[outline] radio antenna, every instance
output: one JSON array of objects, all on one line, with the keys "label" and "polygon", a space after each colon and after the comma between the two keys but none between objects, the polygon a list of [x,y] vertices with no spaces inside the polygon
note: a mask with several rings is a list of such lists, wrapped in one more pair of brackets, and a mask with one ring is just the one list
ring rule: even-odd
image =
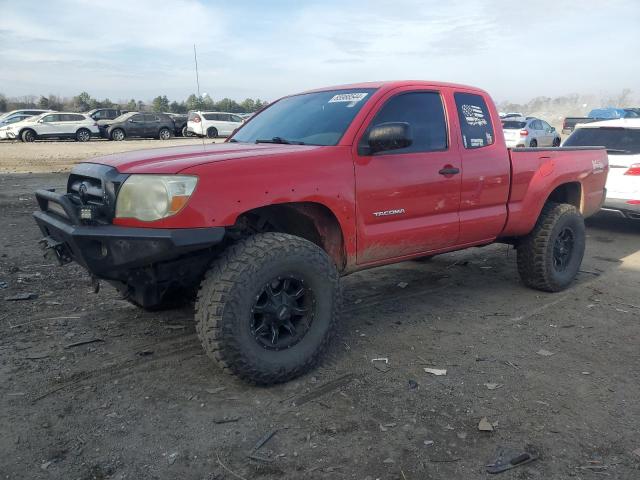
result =
[{"label": "radio antenna", "polygon": [[[198,66],[197,57],[196,44],[193,45],[194,53],[194,58],[195,68],[197,87],[198,100],[198,104],[200,104],[201,98],[200,90],[199,77]],[[202,139],[203,148],[205,144],[204,137],[204,136],[203,135]]]},{"label": "radio antenna", "polygon": [[194,51],[194,56],[195,68],[197,85],[198,101],[201,97],[200,92],[199,75],[198,68],[196,46],[195,44],[193,45]]}]

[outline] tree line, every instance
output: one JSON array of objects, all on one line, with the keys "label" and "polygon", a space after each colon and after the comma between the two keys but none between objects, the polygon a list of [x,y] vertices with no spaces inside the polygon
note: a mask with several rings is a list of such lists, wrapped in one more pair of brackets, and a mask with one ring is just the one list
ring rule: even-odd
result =
[{"label": "tree line", "polygon": [[93,98],[88,92],[83,92],[78,95],[71,97],[62,97],[57,95],[41,96],[30,95],[19,97],[7,97],[0,93],[0,112],[4,112],[27,108],[38,108],[65,111],[85,112],[97,108],[118,108],[131,111],[146,111],[180,113],[185,113],[191,110],[220,111],[236,113],[248,113],[257,111],[269,103],[264,100],[248,98],[240,102],[226,97],[216,102],[210,96],[199,96],[192,94],[182,101],[170,101],[166,95],[160,95],[156,97],[148,104],[141,100],[132,99],[127,102],[114,102],[107,98],[100,100]]}]

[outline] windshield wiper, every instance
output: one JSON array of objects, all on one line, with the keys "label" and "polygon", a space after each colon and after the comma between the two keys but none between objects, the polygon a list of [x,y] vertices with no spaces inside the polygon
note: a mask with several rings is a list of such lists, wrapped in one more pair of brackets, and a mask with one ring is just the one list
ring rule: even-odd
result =
[{"label": "windshield wiper", "polygon": [[255,142],[256,144],[261,143],[286,144],[304,145],[304,142],[289,140],[283,138],[278,136],[277,136],[270,139],[257,139]]},{"label": "windshield wiper", "polygon": [[629,150],[619,149],[612,148],[608,148],[606,149],[607,153],[615,153],[626,154],[630,154],[633,153]]}]

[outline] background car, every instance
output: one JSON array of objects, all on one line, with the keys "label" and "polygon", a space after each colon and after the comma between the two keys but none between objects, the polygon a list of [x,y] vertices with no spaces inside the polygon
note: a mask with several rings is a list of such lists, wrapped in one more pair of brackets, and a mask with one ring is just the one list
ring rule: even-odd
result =
[{"label": "background car", "polygon": [[115,141],[121,141],[128,137],[149,138],[157,138],[163,140],[169,140],[174,134],[175,128],[175,124],[172,118],[165,114],[161,113],[147,113],[129,112],[103,125],[101,129],[101,134],[105,137]]},{"label": "background car", "polygon": [[188,115],[186,114],[167,113],[165,114],[172,118],[175,124],[175,134],[185,137],[191,136],[187,129]]},{"label": "background car", "polygon": [[84,113],[97,121],[102,120],[112,120],[127,112],[127,111],[114,108],[97,108],[99,109],[94,109]]},{"label": "background car", "polygon": [[20,110],[15,110],[4,113],[0,115],[0,120],[4,120],[12,117],[16,115],[24,115],[33,116],[48,112],[53,112],[53,110],[41,109],[18,109]]},{"label": "background car", "polygon": [[600,108],[591,110],[587,117],[566,117],[563,122],[562,131],[563,134],[570,134],[575,128],[577,124],[584,124],[604,120],[624,118],[640,118],[640,109],[636,108]]},{"label": "background car", "polygon": [[219,136],[229,136],[237,128],[242,125],[244,120],[237,114],[222,112],[206,112],[196,111],[189,113],[187,126],[189,132],[198,136],[206,136],[209,138],[215,138]]},{"label": "background car", "polygon": [[0,119],[0,139],[4,139],[8,138],[7,135],[7,128],[2,128],[15,123],[20,122],[27,119],[32,117],[34,115],[26,114],[17,114],[4,119]]},{"label": "background car", "polygon": [[574,132],[566,139],[563,145],[567,147],[586,146],[603,146],[607,148],[609,163],[609,171],[606,184],[606,198],[602,210],[609,210],[631,219],[640,220],[640,119],[630,118],[595,122],[576,125]]},{"label": "background car", "polygon": [[558,147],[561,143],[561,136],[556,129],[543,120],[535,118],[510,118],[501,120],[506,143],[508,148],[527,147]]},{"label": "background car", "polygon": [[32,117],[22,121],[14,123],[6,127],[7,137],[12,138],[20,139],[25,142],[32,142],[38,139],[55,138],[74,138],[78,141],[84,142],[88,141],[95,136],[99,136],[99,130],[95,120],[83,114],[71,112],[56,112],[54,113],[47,113]]}]

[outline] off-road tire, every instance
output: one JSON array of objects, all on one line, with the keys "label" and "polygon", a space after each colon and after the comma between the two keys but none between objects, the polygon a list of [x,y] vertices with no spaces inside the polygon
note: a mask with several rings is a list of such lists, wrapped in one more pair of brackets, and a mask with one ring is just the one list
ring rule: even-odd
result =
[{"label": "off-road tire", "polygon": [[215,139],[214,138],[218,137],[218,131],[215,127],[211,127],[207,130],[206,135],[209,138]]},{"label": "off-road tire", "polygon": [[91,133],[88,129],[84,128],[80,128],[76,133],[76,140],[80,142],[87,142],[91,140]]},{"label": "off-road tire", "polygon": [[21,132],[20,137],[22,141],[26,143],[30,143],[35,141],[37,137],[37,134],[31,129],[26,129]]},{"label": "off-road tire", "polygon": [[[531,288],[549,292],[556,292],[567,288],[574,279],[578,272],[583,258],[585,247],[585,229],[583,217],[573,205],[548,202],[543,209],[532,232],[521,240],[517,247],[517,261],[519,274],[523,282]],[[571,230],[574,240],[573,248],[565,269],[559,272],[554,263],[554,246],[560,234],[567,228]]]},{"label": "off-road tire", "polygon": [[[205,351],[226,373],[234,374],[246,381],[260,385],[274,384],[288,381],[305,373],[317,365],[325,352],[336,329],[341,305],[341,292],[338,273],[333,262],[320,247],[304,239],[283,233],[262,233],[241,240],[227,247],[213,263],[202,282],[196,303],[196,330]],[[273,278],[291,274],[301,277],[313,296],[313,317],[309,329],[299,342],[283,350],[270,350],[260,345],[251,331],[252,308],[260,292]]]},{"label": "off-road tire", "polygon": [[[121,141],[125,140],[126,136],[126,134],[123,129],[117,128],[113,130],[112,130],[110,134],[110,136],[111,140],[116,141]],[[121,132],[122,136],[119,135]]]}]

